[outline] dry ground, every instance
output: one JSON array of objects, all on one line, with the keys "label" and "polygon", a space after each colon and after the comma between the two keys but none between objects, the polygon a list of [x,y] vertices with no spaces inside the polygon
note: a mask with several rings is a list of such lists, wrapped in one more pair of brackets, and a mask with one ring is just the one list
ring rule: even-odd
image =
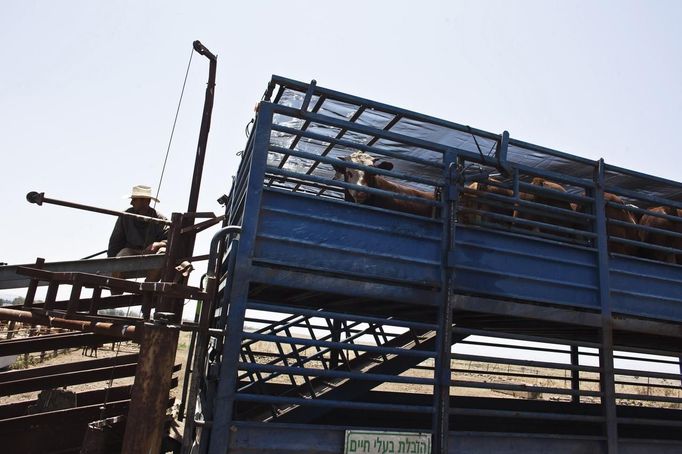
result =
[{"label": "dry ground", "polygon": [[[456,360],[454,364],[453,380],[477,384],[502,385],[515,385],[561,389],[570,389],[570,374],[564,370]],[[627,381],[631,384],[617,386],[617,393],[672,397],[682,399],[682,390],[679,380],[659,379],[632,376],[626,377],[617,376],[617,380]],[[451,387],[451,395],[563,401],[571,400],[569,395],[557,393],[519,390],[510,390],[461,386]],[[40,367],[94,359],[83,355],[81,348],[57,352],[45,352],[42,363],[40,353],[32,354],[27,362],[22,354],[13,367]],[[191,334],[181,331],[175,363],[181,365],[182,369],[177,373],[178,385],[171,393],[176,399],[175,411],[182,392],[183,378],[186,368],[186,360]],[[107,344],[96,353],[98,358],[110,357],[138,352],[140,346],[131,342]],[[384,383],[375,390],[398,392],[432,394],[431,386],[398,383]],[[67,389],[76,392],[100,389],[105,389],[109,386],[127,385],[133,383],[133,377],[103,381],[71,386]],[[263,363],[273,360],[268,354],[278,353],[273,343],[257,342],[251,350],[258,353],[255,358],[257,362]],[[630,399],[619,399],[619,404],[639,406],[649,406],[682,409],[682,404]],[[433,360],[427,360],[415,368],[406,371],[401,375],[430,378],[433,374]],[[9,403],[35,399],[38,393],[32,392],[0,397],[0,405]],[[583,382],[580,389],[598,391],[597,382]],[[278,383],[291,383],[289,375],[282,375],[272,380]],[[594,403],[598,402],[598,397],[582,397],[581,402]],[[583,372],[580,379],[597,379],[597,375]],[[312,363],[307,366],[322,368],[322,362]],[[314,354],[314,350],[310,349],[302,354]],[[298,381],[303,384],[303,379],[299,377]],[[514,374],[523,374],[523,378]]]}]

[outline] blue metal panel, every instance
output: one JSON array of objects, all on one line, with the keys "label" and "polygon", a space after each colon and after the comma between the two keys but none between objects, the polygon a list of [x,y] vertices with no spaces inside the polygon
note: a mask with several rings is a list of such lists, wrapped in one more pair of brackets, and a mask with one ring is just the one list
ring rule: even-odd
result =
[{"label": "blue metal panel", "polygon": [[452,259],[455,263],[456,272],[455,283],[459,291],[463,291],[580,307],[599,308],[598,291],[595,273],[596,259],[594,252],[587,249],[498,231],[492,232],[486,230],[462,226],[457,229],[456,246]]},{"label": "blue metal panel", "polygon": [[332,274],[348,274],[373,279],[397,281],[435,287],[440,286],[440,239],[441,223],[433,220],[375,209],[367,207],[272,190],[265,190],[257,240],[253,256],[254,260],[283,264],[289,267],[322,271]]},{"label": "blue metal panel", "polygon": [[682,321],[682,267],[651,261],[633,259],[617,256],[613,256],[610,260],[610,273],[613,312],[667,320]]}]

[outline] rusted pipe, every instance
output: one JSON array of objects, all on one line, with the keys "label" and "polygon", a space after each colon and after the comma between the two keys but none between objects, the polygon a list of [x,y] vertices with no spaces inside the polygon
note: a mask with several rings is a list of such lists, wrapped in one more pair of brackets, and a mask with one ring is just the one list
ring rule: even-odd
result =
[{"label": "rusted pipe", "polygon": [[122,337],[133,340],[137,340],[138,334],[134,325],[120,324],[104,322],[97,322],[78,320],[71,320],[49,316],[32,312],[5,308],[0,308],[0,319],[45,326],[89,332],[109,336],[118,337]]},{"label": "rusted pipe", "polygon": [[94,212],[121,217],[129,217],[146,221],[170,225],[172,222],[166,219],[162,219],[125,212],[101,208],[65,201],[45,197],[43,192],[39,193],[35,191],[27,193],[26,197],[27,201],[40,206],[45,203]]}]

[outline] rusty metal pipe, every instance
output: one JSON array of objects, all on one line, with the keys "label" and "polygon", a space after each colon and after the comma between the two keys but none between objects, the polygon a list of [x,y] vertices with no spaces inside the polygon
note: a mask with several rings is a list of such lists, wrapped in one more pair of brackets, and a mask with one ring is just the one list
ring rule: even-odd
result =
[{"label": "rusty metal pipe", "polygon": [[138,334],[134,325],[121,324],[75,320],[69,320],[31,312],[4,308],[0,308],[0,319],[45,326],[89,332],[108,336],[129,338],[127,339],[137,340]]},{"label": "rusty metal pipe", "polygon": [[39,193],[35,191],[27,193],[26,198],[28,202],[41,206],[45,203],[94,212],[121,217],[129,217],[147,221],[170,225],[172,223],[167,220],[125,212],[101,208],[65,201],[45,197],[43,192]]},{"label": "rusty metal pipe", "polygon": [[[201,123],[196,153],[187,212],[192,213],[196,212],[197,208],[205,158],[207,143],[210,129],[214,99],[216,80],[217,57],[208,50],[199,40],[193,41],[193,47],[195,51],[209,59],[209,72]],[[186,255],[192,255],[195,241],[195,233],[189,237],[186,249]],[[183,229],[194,225],[194,220],[188,218],[183,224]]]}]

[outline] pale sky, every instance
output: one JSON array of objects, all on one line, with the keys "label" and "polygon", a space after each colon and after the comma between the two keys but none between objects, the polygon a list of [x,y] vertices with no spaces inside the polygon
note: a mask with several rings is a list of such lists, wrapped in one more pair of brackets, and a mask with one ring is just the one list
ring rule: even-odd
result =
[{"label": "pale sky", "polygon": [[[199,210],[222,212],[215,199],[228,191],[245,141],[244,129],[272,74],[305,81],[316,79],[319,85],[497,133],[509,129],[511,137],[587,157],[679,181],[679,136],[682,126],[682,1],[300,1],[200,2],[76,1],[44,2],[4,0],[0,12],[0,105],[1,201],[4,213],[0,238],[0,260],[11,264],[32,262],[39,255],[50,261],[77,259],[106,248],[115,218],[53,206],[36,207],[24,201],[27,191],[44,191],[48,197],[119,210],[127,208],[126,196],[134,184],[157,186],[193,39],[200,39],[218,58],[217,89]],[[166,215],[186,209],[208,69],[208,60],[195,53],[157,209]],[[206,253],[210,232],[197,243],[196,253]]]}]

